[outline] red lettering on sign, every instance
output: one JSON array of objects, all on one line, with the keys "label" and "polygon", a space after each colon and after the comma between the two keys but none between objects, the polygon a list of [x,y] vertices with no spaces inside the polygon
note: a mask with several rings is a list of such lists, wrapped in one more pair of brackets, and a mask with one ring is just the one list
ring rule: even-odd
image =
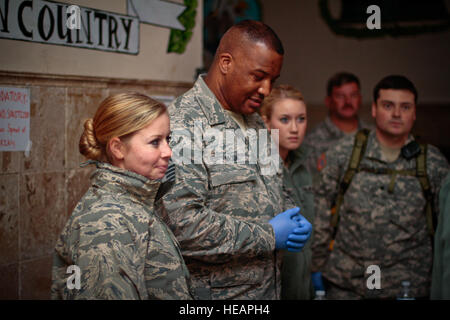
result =
[{"label": "red lettering on sign", "polygon": [[30,117],[30,113],[28,111],[14,110],[8,109],[6,110],[0,110],[0,118],[7,119],[26,119]]},{"label": "red lettering on sign", "polygon": [[9,101],[24,104],[27,102],[27,94],[20,92],[19,92],[12,90],[8,91],[0,90],[0,101],[4,102],[5,101]]},{"label": "red lettering on sign", "polygon": [[0,139],[0,146],[2,146],[6,147],[11,146],[15,147],[15,141],[10,139]]}]

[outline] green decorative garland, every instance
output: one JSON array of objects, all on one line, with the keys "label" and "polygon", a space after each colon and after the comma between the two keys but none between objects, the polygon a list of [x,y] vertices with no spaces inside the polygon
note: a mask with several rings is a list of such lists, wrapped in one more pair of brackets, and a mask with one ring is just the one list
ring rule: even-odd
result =
[{"label": "green decorative garland", "polygon": [[338,20],[334,19],[331,15],[328,5],[328,0],[319,0],[319,6],[322,17],[326,22],[332,31],[336,34],[349,37],[362,38],[372,38],[385,36],[389,35],[394,37],[405,36],[411,36],[425,33],[446,31],[450,25],[450,21],[440,25],[433,25],[411,26],[405,27],[399,26],[387,27],[383,27],[380,29],[375,29],[371,30],[365,27],[358,29],[359,28],[344,27],[340,25]]},{"label": "green decorative garland", "polygon": [[173,52],[181,54],[185,51],[187,44],[191,38],[193,33],[192,31],[195,25],[196,9],[198,4],[197,0],[184,0],[184,4],[186,5],[186,9],[183,12],[178,19],[185,28],[184,31],[172,29],[170,35],[168,47],[167,52]]}]

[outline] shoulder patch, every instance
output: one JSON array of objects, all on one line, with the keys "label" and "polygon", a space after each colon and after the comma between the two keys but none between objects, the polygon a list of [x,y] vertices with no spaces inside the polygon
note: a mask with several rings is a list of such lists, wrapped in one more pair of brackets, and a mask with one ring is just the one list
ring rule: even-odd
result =
[{"label": "shoulder patch", "polygon": [[163,178],[161,182],[164,183],[168,181],[175,181],[175,165],[173,162],[171,158],[169,161],[168,168],[166,171],[165,175]]},{"label": "shoulder patch", "polygon": [[320,171],[326,166],[326,157],[325,152],[323,153],[318,157],[317,162],[317,171],[321,172]]}]

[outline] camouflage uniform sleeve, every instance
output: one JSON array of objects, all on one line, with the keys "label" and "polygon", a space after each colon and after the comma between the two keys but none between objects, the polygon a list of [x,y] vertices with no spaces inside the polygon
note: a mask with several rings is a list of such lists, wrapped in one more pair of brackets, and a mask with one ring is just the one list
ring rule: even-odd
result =
[{"label": "camouflage uniform sleeve", "polygon": [[342,153],[341,149],[342,147],[340,144],[324,153],[327,161],[326,166],[321,170],[317,184],[314,185],[315,214],[313,239],[312,246],[312,272],[321,271],[329,257],[329,245],[332,238],[333,229],[330,224],[331,214],[331,207],[336,198],[341,174],[341,166],[339,162],[339,153]]},{"label": "camouflage uniform sleeve", "polygon": [[[90,299],[127,300],[142,299],[140,292],[145,288],[145,284],[137,269],[139,257],[136,257],[133,240],[124,218],[118,213],[111,213],[111,208],[103,208],[109,211],[98,221],[85,222],[81,223],[76,221],[69,227],[63,242],[70,250],[73,262],[80,268],[81,274],[80,289],[64,290],[63,299]],[[56,252],[60,248],[57,243]],[[97,212],[101,208],[96,208]]]},{"label": "camouflage uniform sleeve", "polygon": [[446,158],[442,154],[439,149],[431,145],[428,145],[427,160],[427,174],[429,178],[431,186],[431,190],[433,195],[433,202],[436,213],[438,215],[440,210],[439,205],[439,201],[438,196],[444,180],[449,171],[449,164]]},{"label": "camouflage uniform sleeve", "polygon": [[172,187],[162,198],[167,214],[166,222],[172,230],[182,249],[183,256],[213,263],[224,263],[236,255],[256,256],[270,252],[275,250],[275,239],[272,227],[268,222],[258,221],[254,219],[242,219],[214,211],[208,207],[208,176],[206,168],[199,164],[186,164],[182,165],[175,165],[175,182]]},{"label": "camouflage uniform sleeve", "polygon": [[[291,193],[292,191],[291,192],[286,184],[285,183],[283,178],[283,183],[282,187],[284,203],[284,210],[287,210],[298,206],[298,204],[296,204],[294,199]],[[302,210],[300,206],[300,214],[302,214],[301,210]]]},{"label": "camouflage uniform sleeve", "polygon": [[450,172],[446,177],[443,183],[439,195],[440,207],[440,215],[435,236],[434,249],[431,292],[430,297],[432,300],[441,299],[450,299],[450,272],[448,272],[450,265],[450,251],[449,247],[450,243]]}]

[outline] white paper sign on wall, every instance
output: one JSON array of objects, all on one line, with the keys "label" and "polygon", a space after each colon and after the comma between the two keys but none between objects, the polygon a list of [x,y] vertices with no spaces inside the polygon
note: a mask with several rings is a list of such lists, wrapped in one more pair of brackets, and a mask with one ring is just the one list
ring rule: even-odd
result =
[{"label": "white paper sign on wall", "polygon": [[0,87],[0,151],[27,151],[30,144],[30,88]]}]

